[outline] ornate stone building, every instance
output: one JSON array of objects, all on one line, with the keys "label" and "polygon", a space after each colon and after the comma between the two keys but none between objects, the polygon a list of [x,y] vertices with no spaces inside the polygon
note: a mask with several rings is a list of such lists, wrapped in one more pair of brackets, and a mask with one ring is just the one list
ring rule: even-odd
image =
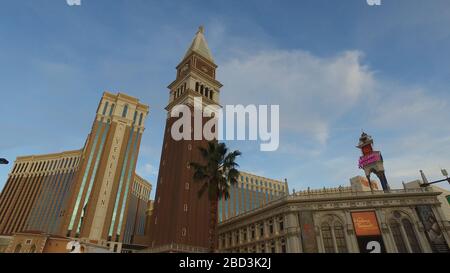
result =
[{"label": "ornate stone building", "polygon": [[444,220],[441,205],[437,198],[440,193],[435,191],[431,188],[392,190],[388,192],[378,191],[355,191],[355,187],[341,187],[332,189],[310,190],[300,192],[275,200],[260,208],[241,214],[236,217],[226,220],[219,224],[219,248],[221,252],[261,253],[265,252],[286,253],[333,253],[386,252],[390,253],[405,252],[447,252],[450,240],[449,234],[450,226],[448,222]]}]

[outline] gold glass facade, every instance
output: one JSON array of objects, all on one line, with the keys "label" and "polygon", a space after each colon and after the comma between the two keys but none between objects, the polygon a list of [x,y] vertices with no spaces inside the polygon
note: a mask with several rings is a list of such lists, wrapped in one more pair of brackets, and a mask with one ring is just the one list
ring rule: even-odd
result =
[{"label": "gold glass facade", "polygon": [[243,213],[260,207],[272,201],[288,194],[288,187],[287,182],[267,178],[241,171],[237,184],[230,187],[229,193],[230,195],[228,200],[223,199],[219,201],[219,222],[220,222]]},{"label": "gold glass facade", "polygon": [[18,157],[9,176],[5,187],[0,196],[0,234],[10,235],[19,232],[30,230],[38,230],[49,233],[57,233],[61,225],[61,221],[65,214],[67,203],[73,184],[73,177],[77,170],[81,154],[81,150],[60,153],[35,156],[30,156]]},{"label": "gold glass facade", "polygon": [[135,174],[134,184],[133,182],[131,194],[128,201],[129,202],[125,229],[123,243],[126,244],[135,244],[135,236],[144,236],[145,232],[145,228],[147,216],[146,214],[149,204],[149,199],[152,188],[151,184],[143,179],[143,178]]}]

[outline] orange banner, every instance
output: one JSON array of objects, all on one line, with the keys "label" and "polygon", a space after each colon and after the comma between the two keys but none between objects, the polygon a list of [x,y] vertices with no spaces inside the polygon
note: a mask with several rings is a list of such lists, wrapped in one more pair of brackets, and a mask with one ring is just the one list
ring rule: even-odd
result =
[{"label": "orange banner", "polygon": [[354,225],[356,235],[359,236],[363,236],[380,235],[380,230],[378,224],[378,223],[375,212],[371,211],[372,212],[352,212],[352,217]]}]

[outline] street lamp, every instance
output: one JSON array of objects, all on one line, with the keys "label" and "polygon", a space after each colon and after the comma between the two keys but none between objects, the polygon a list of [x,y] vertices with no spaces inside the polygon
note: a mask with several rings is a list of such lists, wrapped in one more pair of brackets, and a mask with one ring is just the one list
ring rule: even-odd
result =
[{"label": "street lamp", "polygon": [[450,179],[448,175],[448,173],[446,169],[441,169],[441,172],[444,177],[446,177],[445,179],[437,180],[438,181],[428,182],[428,181],[423,171],[421,169],[420,171],[422,178],[423,182],[425,182],[420,185],[422,187],[427,187],[433,184],[434,184],[446,181],[450,184]]},{"label": "street lamp", "polygon": [[8,160],[7,160],[4,158],[0,158],[0,164],[9,164]]}]

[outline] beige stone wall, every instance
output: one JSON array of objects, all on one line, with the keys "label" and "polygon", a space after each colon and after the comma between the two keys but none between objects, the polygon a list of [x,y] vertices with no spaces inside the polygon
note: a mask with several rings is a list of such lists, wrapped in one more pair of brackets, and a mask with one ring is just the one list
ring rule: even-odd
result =
[{"label": "beige stone wall", "polygon": [[[313,226],[310,226],[315,234],[316,246],[316,252],[326,252],[324,236],[321,229],[326,222],[332,227],[337,224],[342,227],[346,249],[344,252],[356,253],[360,251],[356,237],[351,212],[367,211],[375,213],[376,217],[387,253],[399,253],[390,224],[393,220],[401,224],[404,219],[411,223],[413,232],[420,248],[420,252],[432,252],[422,224],[414,208],[418,205],[431,205],[448,244],[450,240],[449,234],[450,226],[439,211],[440,203],[437,197],[439,193],[429,189],[410,189],[408,190],[393,190],[387,194],[382,191],[374,192],[350,192],[322,191],[309,194],[304,194],[293,196],[288,196],[246,214],[227,220],[219,225],[219,249],[223,252],[290,252],[294,253],[303,252],[302,235],[299,212],[312,212]],[[405,244],[405,252],[414,252],[412,243],[408,238],[405,227],[401,225],[400,232]],[[337,238],[333,230],[334,251],[339,252],[336,242]]]}]

